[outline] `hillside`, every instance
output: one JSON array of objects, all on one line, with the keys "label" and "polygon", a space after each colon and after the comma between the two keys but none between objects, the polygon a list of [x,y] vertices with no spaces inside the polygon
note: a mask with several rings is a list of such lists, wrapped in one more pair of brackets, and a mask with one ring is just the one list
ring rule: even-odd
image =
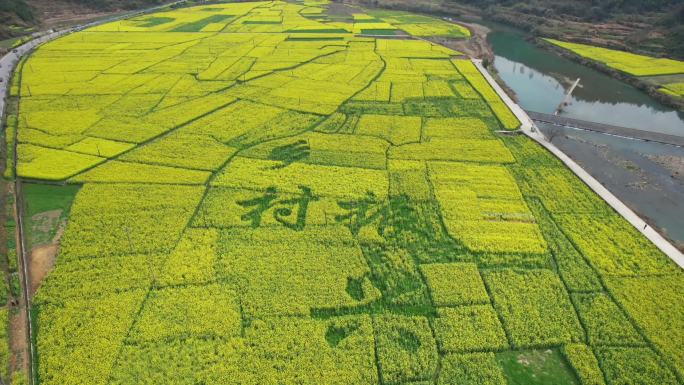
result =
[{"label": "hillside", "polygon": [[0,40],[20,36],[40,28],[48,28],[58,25],[70,24],[103,16],[111,13],[156,5],[166,2],[165,0],[0,0]]},{"label": "hillside", "polygon": [[30,6],[23,0],[0,0],[0,41],[18,34],[23,30],[35,23],[35,16]]},{"label": "hillside", "polygon": [[684,3],[677,0],[654,0],[650,1],[628,0],[622,1],[600,0],[531,0],[519,1],[497,0],[429,0],[417,2],[412,0],[352,0],[352,2],[368,5],[434,13],[446,13],[458,16],[473,15],[515,26],[532,32],[536,35],[556,38],[632,51],[643,54],[672,56],[680,59],[684,57]]}]

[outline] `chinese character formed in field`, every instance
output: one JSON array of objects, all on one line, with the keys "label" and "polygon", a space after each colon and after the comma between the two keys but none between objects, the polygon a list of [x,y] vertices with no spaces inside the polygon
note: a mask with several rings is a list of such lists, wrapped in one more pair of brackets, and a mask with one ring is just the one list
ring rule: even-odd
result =
[{"label": "chinese character formed in field", "polygon": [[277,191],[275,187],[269,187],[263,196],[247,200],[238,201],[237,204],[245,208],[255,207],[253,210],[241,216],[241,220],[251,222],[251,227],[256,228],[260,226],[263,214],[275,205],[274,201],[277,199]]},{"label": "chinese character formed in field", "polygon": [[310,188],[303,186],[298,186],[301,191],[300,195],[292,198],[278,200],[279,196],[276,187],[269,187],[262,196],[247,200],[239,201],[236,203],[245,208],[252,208],[252,210],[241,216],[242,221],[250,221],[252,229],[260,226],[263,216],[274,207],[273,216],[276,221],[286,227],[296,231],[304,230],[309,204],[320,199],[314,196]]},{"label": "chinese character formed in field", "polygon": [[388,211],[388,206],[383,202],[379,200],[373,192],[367,192],[365,197],[355,201],[341,201],[337,203],[339,207],[347,211],[347,213],[335,216],[335,219],[339,222],[347,222],[353,234],[357,235],[361,228],[372,223],[381,218],[385,218]]},{"label": "chinese character formed in field", "polygon": [[[286,206],[277,208],[274,212],[274,217],[278,222],[291,229],[298,231],[304,230],[309,203],[313,201],[317,201],[319,198],[313,195],[310,188],[303,186],[299,186],[301,193],[298,197],[290,199],[279,201],[278,205]],[[293,223],[292,218],[294,212],[296,207],[296,216]]]},{"label": "chinese character formed in field", "polygon": [[300,140],[293,143],[274,148],[269,155],[269,159],[280,162],[280,163],[272,168],[276,169],[285,168],[291,164],[305,159],[310,156],[310,146],[308,142],[304,140]]}]

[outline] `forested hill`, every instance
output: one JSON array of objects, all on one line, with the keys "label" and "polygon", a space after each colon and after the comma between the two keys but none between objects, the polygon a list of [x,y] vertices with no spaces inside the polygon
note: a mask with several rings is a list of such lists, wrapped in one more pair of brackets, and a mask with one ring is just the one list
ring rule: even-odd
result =
[{"label": "forested hill", "polygon": [[34,15],[32,11],[30,6],[23,0],[0,0],[0,26],[6,26],[7,23],[14,21],[18,19],[25,21],[30,21],[34,19]]},{"label": "forested hill", "polygon": [[540,10],[542,14],[548,11],[585,18],[605,18],[616,12],[627,13],[654,12],[666,12],[672,10],[676,5],[681,4],[681,0],[564,0],[529,0],[523,1],[501,0],[445,0],[448,2],[457,2],[476,5],[480,7],[501,6],[512,8],[516,8],[536,13]]},{"label": "forested hill", "polygon": [[525,28],[538,34],[588,43],[651,54],[670,56],[684,58],[684,2],[679,0],[538,0],[517,2],[497,0],[464,0],[469,2],[489,4],[484,11],[496,19]]},{"label": "forested hill", "polygon": [[348,1],[369,5],[435,13],[449,13],[457,16],[473,13],[488,19],[516,26],[540,36],[551,37],[656,55],[684,58],[684,1],[680,0],[350,0]]},{"label": "forested hill", "polygon": [[73,20],[77,21],[80,17],[87,18],[88,15],[146,7],[162,3],[165,0],[0,0],[0,40],[22,35],[29,31],[42,25],[47,22],[48,26],[52,26],[51,21]]}]

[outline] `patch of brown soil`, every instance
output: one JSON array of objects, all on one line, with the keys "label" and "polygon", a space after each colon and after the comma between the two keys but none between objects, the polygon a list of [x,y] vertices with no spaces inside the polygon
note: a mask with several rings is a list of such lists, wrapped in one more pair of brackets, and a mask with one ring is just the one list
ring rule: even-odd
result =
[{"label": "patch of brown soil", "polygon": [[[45,29],[69,25],[80,24],[120,13],[126,12],[126,5],[134,5],[133,1],[110,1],[110,9],[106,10],[102,10],[94,9],[86,5],[73,2],[66,0],[29,0],[30,5],[35,9],[41,23],[41,27]],[[172,0],[165,0],[162,2],[169,2]]]},{"label": "patch of brown soil", "polygon": [[427,39],[434,42],[459,51],[472,58],[485,59],[492,60],[494,56],[491,47],[487,41],[487,36],[490,31],[487,27],[473,23],[467,23],[459,22],[458,24],[465,26],[471,31],[471,37],[468,39],[457,39],[434,37]]},{"label": "patch of brown soil", "polygon": [[108,12],[95,11],[82,5],[62,0],[31,0],[30,2],[42,24],[43,28],[49,28],[62,25],[76,23],[79,21],[97,18],[108,14]]},{"label": "patch of brown soil", "polygon": [[55,243],[50,245],[46,245],[34,247],[31,251],[29,263],[30,287],[30,292],[32,298],[40,286],[43,280],[52,269],[55,263],[55,259],[59,248]]},{"label": "patch of brown soil", "polygon": [[34,225],[33,231],[39,231],[44,233],[48,233],[54,227],[56,223],[59,219],[62,213],[62,209],[55,209],[57,210],[52,210],[33,215],[32,218]]}]

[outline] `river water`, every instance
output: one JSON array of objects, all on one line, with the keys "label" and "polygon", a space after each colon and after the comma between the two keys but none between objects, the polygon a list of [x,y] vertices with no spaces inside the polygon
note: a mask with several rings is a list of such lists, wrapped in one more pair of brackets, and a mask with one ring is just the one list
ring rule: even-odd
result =
[{"label": "river water", "polygon": [[684,136],[684,114],[661,104],[636,88],[548,51],[539,48],[527,41],[522,33],[503,27],[497,26],[489,37],[489,41],[493,48],[496,56],[494,65],[501,78],[516,94],[519,104],[525,109],[537,112],[553,113],[564,98],[567,90],[578,77],[581,85],[574,91],[570,105],[565,108],[561,115],[578,119],[664,133]]},{"label": "river water", "polygon": [[[579,77],[581,86],[574,91],[570,104],[561,114],[568,117],[650,131],[684,136],[684,114],[661,104],[636,88],[529,43],[522,32],[497,25],[488,25],[493,30],[488,39],[495,53],[494,66],[507,86],[515,92],[518,102],[524,109],[545,113],[553,113],[574,81]],[[538,124],[556,146],[566,153],[643,218],[659,229],[661,233],[684,248],[684,148],[617,137],[567,128]]]}]

